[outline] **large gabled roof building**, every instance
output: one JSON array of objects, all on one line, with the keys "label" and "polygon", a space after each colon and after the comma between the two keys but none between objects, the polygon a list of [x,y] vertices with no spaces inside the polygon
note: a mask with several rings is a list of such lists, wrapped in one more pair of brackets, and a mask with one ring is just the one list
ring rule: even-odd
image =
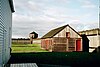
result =
[{"label": "large gabled roof building", "polygon": [[71,27],[68,25],[64,25],[64,26],[54,29],[50,31],[42,37],[41,46],[41,47],[50,51],[57,52],[65,52],[70,51],[68,52],[73,51],[82,51],[82,39],[81,35],[77,32]]}]

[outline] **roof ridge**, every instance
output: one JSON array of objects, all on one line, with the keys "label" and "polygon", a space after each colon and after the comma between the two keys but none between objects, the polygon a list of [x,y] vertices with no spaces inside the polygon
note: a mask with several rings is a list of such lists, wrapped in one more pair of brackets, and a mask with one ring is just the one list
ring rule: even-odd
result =
[{"label": "roof ridge", "polygon": [[66,25],[58,27],[54,29],[52,30],[54,30],[59,28],[68,26],[69,25]]}]

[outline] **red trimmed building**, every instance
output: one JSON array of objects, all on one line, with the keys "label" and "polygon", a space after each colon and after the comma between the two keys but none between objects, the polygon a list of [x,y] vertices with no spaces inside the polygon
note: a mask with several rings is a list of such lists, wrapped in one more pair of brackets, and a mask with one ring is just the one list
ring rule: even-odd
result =
[{"label": "red trimmed building", "polygon": [[44,49],[48,50],[52,52],[67,52],[78,51],[82,51],[82,45],[83,47],[82,42],[83,41],[81,35],[77,32],[71,27],[69,25],[65,25],[65,26],[60,27],[52,30],[50,31],[42,37],[41,43],[41,47]]}]

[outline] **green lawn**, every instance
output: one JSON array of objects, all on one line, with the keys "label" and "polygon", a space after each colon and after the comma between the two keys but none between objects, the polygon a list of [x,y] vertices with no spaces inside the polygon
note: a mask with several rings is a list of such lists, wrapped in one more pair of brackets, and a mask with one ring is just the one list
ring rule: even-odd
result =
[{"label": "green lawn", "polygon": [[58,65],[62,65],[66,66],[66,65],[74,67],[92,67],[89,65],[93,65],[91,66],[96,65],[93,67],[95,67],[100,64],[100,53],[95,53],[81,52],[49,52],[45,50],[41,49],[40,45],[38,44],[12,44],[12,50],[11,57],[8,63],[37,63],[38,65],[41,64],[47,64]]},{"label": "green lawn", "polygon": [[21,53],[34,52],[49,52],[40,48],[42,47],[38,44],[12,44],[12,53]]}]

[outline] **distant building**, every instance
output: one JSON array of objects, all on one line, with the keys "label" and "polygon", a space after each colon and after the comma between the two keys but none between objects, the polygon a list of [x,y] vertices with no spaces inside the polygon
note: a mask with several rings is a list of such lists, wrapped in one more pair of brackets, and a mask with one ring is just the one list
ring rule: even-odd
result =
[{"label": "distant building", "polygon": [[33,39],[34,39],[38,38],[38,34],[37,33],[33,31],[33,33],[32,31],[29,35],[30,39],[30,43],[33,44]]},{"label": "distant building", "polygon": [[67,52],[78,51],[82,51],[83,50],[82,46],[83,48],[82,39],[81,35],[77,32],[71,27],[69,25],[65,25],[65,26],[60,27],[52,30],[50,31],[42,37],[41,43],[41,47],[44,49],[54,52]]},{"label": "distant building", "polygon": [[93,52],[96,48],[100,46],[100,28],[95,28],[97,29],[93,29],[82,31],[78,32],[81,34],[84,34],[88,37],[89,41],[89,52]]},{"label": "distant building", "polygon": [[9,60],[11,55],[10,56],[11,48],[11,39],[12,33],[11,35],[12,31],[12,14],[14,11],[13,4],[12,0],[0,0],[0,67],[4,67],[4,66],[8,61]]}]

